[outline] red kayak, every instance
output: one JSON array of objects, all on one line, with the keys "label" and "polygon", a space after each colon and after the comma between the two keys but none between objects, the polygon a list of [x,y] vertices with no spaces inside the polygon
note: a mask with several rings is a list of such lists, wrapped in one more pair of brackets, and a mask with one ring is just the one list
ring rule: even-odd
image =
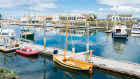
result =
[{"label": "red kayak", "polygon": [[17,53],[25,55],[37,55],[38,53],[38,51],[37,50],[33,51],[29,48],[22,48],[24,49],[16,50]]}]

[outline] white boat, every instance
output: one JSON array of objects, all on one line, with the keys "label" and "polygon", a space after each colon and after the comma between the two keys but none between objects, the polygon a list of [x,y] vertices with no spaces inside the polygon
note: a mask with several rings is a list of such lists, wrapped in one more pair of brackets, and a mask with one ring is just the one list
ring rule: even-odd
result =
[{"label": "white boat", "polygon": [[14,30],[12,29],[5,28],[3,29],[0,28],[0,35],[5,36],[3,37],[7,37],[11,39],[14,39],[16,35]]},{"label": "white boat", "polygon": [[46,27],[54,27],[54,24],[50,23],[47,23]]},{"label": "white boat", "polygon": [[105,31],[105,33],[112,33],[114,31],[112,30],[109,30]]},{"label": "white boat", "polygon": [[135,24],[133,25],[131,30],[131,34],[140,34],[140,22],[139,24]]},{"label": "white boat", "polygon": [[127,30],[126,32],[127,27],[124,25],[119,24],[114,26],[113,27],[112,37],[115,38],[122,38],[126,39],[128,37]]}]

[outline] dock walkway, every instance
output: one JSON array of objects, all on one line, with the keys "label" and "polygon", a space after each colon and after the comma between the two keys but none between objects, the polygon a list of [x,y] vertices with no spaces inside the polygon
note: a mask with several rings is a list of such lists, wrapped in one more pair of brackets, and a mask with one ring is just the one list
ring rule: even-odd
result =
[{"label": "dock walkway", "polygon": [[13,51],[17,49],[19,49],[19,47],[17,47],[5,48],[4,46],[0,46],[0,51],[9,52],[9,51]]},{"label": "dock walkway", "polygon": [[[125,74],[136,77],[140,77],[140,64],[134,63],[129,62],[121,61],[114,60],[110,58],[105,58],[96,56],[92,56],[91,58],[91,62],[94,66],[95,67],[104,69],[120,73]],[[40,45],[36,45],[23,42],[20,46],[20,47],[25,46],[32,48],[34,50],[38,50],[41,52],[39,53],[45,54],[49,54],[53,55],[53,51],[56,50],[58,50],[58,54],[61,55],[65,54],[64,53],[64,50],[62,49],[50,47],[46,47],[46,51],[42,51],[44,50],[44,46]],[[73,57],[76,59],[83,61],[85,61],[86,57],[86,55],[81,55],[77,57]],[[67,55],[71,55],[72,54],[71,52],[73,51],[67,51]]]}]

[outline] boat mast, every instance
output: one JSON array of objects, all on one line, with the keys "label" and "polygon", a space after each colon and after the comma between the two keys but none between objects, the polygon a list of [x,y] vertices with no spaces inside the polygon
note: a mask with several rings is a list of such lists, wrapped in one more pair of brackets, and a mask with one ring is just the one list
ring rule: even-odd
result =
[{"label": "boat mast", "polygon": [[65,47],[64,58],[64,62],[65,60],[66,53],[67,45],[67,38],[68,26],[68,17],[67,15],[66,27],[66,32],[65,43]]},{"label": "boat mast", "polygon": [[29,14],[28,16],[28,30],[29,28]]}]

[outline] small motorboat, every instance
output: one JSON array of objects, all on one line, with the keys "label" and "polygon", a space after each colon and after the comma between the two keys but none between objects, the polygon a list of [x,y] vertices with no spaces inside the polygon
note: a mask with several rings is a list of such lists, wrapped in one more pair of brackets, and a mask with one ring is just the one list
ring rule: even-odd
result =
[{"label": "small motorboat", "polygon": [[131,34],[140,34],[140,22],[139,24],[135,24],[133,25],[131,30]]},{"label": "small motorboat", "polygon": [[128,34],[126,30],[127,28],[127,26],[123,25],[122,26],[119,22],[117,25],[113,26],[112,38],[113,37],[115,39],[120,39],[118,38],[127,39],[128,38]]},{"label": "small motorboat", "polygon": [[11,39],[14,39],[16,35],[14,30],[13,29],[5,28],[0,28],[0,31],[1,35],[7,37]]},{"label": "small motorboat", "polygon": [[17,53],[30,56],[31,55],[38,55],[38,50],[32,51],[32,49],[30,48],[22,48],[18,50],[16,50]]}]

